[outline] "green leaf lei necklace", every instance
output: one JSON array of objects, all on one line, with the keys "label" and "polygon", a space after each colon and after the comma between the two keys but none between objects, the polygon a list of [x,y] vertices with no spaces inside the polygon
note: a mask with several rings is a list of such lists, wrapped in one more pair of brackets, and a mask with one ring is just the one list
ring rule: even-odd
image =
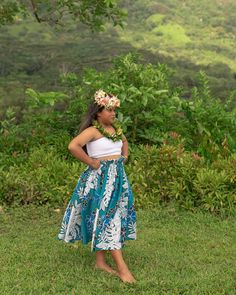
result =
[{"label": "green leaf lei necklace", "polygon": [[115,130],[115,133],[111,135],[110,133],[106,131],[102,125],[96,120],[93,120],[92,122],[92,126],[98,129],[101,134],[105,137],[109,139],[110,139],[115,142],[116,141],[122,140],[122,129],[118,121],[119,120],[115,120],[113,124],[112,125]]}]

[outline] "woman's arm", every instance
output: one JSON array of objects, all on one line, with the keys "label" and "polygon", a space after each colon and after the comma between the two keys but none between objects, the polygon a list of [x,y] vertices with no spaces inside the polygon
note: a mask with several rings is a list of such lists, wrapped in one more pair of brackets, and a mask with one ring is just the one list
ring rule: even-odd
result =
[{"label": "woman's arm", "polygon": [[128,159],[128,142],[125,136],[122,134],[122,140],[123,144],[122,149],[122,155],[126,158],[124,162],[126,162]]},{"label": "woman's arm", "polygon": [[89,127],[83,131],[77,136],[69,143],[68,148],[71,154],[84,163],[94,168],[94,169],[98,169],[100,165],[100,161],[95,159],[93,159],[86,154],[82,147],[87,143],[92,140],[94,139],[96,130],[94,127]]}]

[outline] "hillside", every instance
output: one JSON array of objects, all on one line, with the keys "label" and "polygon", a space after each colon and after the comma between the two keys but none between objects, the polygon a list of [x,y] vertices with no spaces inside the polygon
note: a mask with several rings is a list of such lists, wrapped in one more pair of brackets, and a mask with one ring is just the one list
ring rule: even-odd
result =
[{"label": "hillside", "polygon": [[234,44],[236,36],[236,3],[232,0],[214,0],[186,1],[176,0],[144,1],[140,0],[136,1],[123,0],[122,5],[128,12],[128,19],[124,30],[107,25],[105,32],[93,34],[84,26],[79,26],[68,20],[64,27],[55,29],[36,23],[31,20],[21,21],[14,25],[1,27],[0,32],[0,106],[2,110],[8,105],[17,104],[23,100],[25,88],[30,87],[42,90],[52,90],[60,88],[59,78],[60,72],[71,71],[81,73],[84,67],[94,67],[99,70],[103,70],[110,66],[113,57],[132,51],[140,52],[144,56],[144,61],[155,63],[159,62],[166,63],[174,70],[172,83],[186,88],[184,95],[188,96],[188,87],[195,85],[198,71],[202,69],[209,75],[210,83],[213,94],[224,99],[235,89],[236,65],[235,55],[236,51]]},{"label": "hillside", "polygon": [[[119,30],[119,35],[121,39],[131,44],[136,48],[148,50],[154,54],[164,56],[167,63],[174,67],[178,67],[178,76],[188,77],[189,81],[194,80],[194,69],[202,68],[211,76],[217,78],[212,80],[212,87],[214,87],[216,93],[222,92],[223,88],[227,89],[231,89],[235,88],[234,73],[236,70],[235,50],[236,26],[236,2],[231,0],[195,1],[181,1],[177,0],[171,1],[166,0],[158,1],[144,1],[126,1],[129,8],[130,16],[128,20],[128,25],[125,31]],[[192,75],[185,75],[189,69]]]}]

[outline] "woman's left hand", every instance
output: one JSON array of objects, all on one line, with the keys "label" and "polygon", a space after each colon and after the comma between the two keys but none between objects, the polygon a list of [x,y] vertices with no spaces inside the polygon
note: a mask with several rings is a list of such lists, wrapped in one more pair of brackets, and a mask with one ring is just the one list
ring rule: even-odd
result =
[{"label": "woman's left hand", "polygon": [[123,162],[126,163],[128,161],[128,157],[122,155],[123,159],[124,158]]}]

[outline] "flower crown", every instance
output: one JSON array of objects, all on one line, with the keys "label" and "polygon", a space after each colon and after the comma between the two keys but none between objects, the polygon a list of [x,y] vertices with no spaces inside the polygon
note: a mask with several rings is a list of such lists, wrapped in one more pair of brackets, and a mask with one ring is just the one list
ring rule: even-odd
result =
[{"label": "flower crown", "polygon": [[99,90],[95,92],[94,98],[96,103],[100,106],[104,106],[106,109],[119,107],[120,105],[120,101],[116,96],[107,94],[107,93],[102,90]]}]

